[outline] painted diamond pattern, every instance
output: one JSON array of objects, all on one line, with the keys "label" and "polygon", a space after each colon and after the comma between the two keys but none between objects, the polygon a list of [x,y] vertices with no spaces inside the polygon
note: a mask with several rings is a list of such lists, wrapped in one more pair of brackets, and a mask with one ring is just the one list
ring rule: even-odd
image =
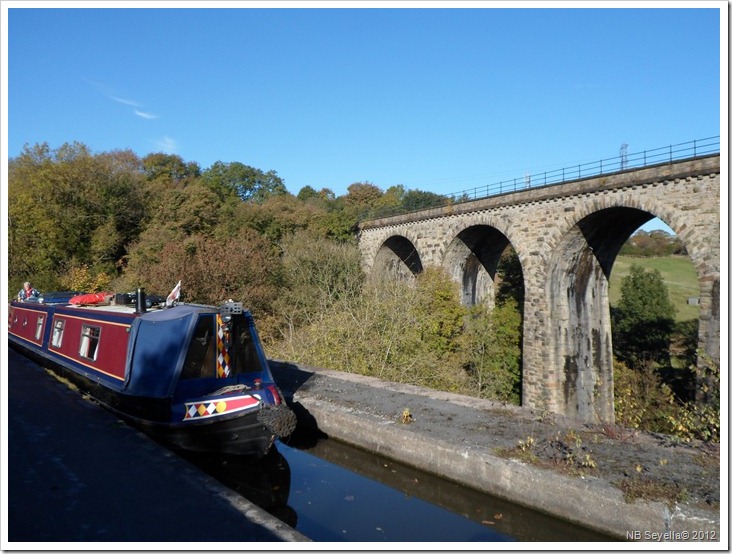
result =
[{"label": "painted diamond pattern", "polygon": [[228,377],[230,374],[230,360],[228,352],[225,345],[224,338],[223,322],[220,315],[217,315],[217,350],[218,354],[217,359],[217,377],[222,378]]},{"label": "painted diamond pattern", "polygon": [[186,403],[186,410],[183,418],[184,420],[205,418],[238,411],[244,410],[258,406],[261,400],[251,395],[246,395],[230,398],[227,397],[226,401],[222,400]]}]

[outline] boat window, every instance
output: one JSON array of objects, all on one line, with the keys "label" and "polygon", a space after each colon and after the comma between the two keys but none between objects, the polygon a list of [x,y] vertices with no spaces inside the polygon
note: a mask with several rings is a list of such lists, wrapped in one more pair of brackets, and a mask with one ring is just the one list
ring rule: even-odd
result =
[{"label": "boat window", "polygon": [[229,351],[232,366],[235,373],[241,373],[262,372],[263,370],[256,341],[252,333],[247,318],[236,318],[234,324],[231,335],[233,339],[230,346]]},{"label": "boat window", "polygon": [[44,318],[43,316],[39,316],[37,320],[37,322],[35,334],[35,339],[38,340],[41,338],[43,328]]},{"label": "boat window", "polygon": [[203,315],[199,317],[189,349],[186,356],[181,375],[181,379],[192,379],[204,377],[214,377],[216,361],[215,358],[215,323],[213,315]]},{"label": "boat window", "polygon": [[99,327],[95,327],[88,325],[82,325],[81,338],[79,352],[80,356],[96,361],[101,329]]},{"label": "boat window", "polygon": [[65,321],[62,319],[56,319],[54,322],[54,326],[52,340],[51,342],[52,346],[57,348],[61,346],[63,335],[64,325]]}]

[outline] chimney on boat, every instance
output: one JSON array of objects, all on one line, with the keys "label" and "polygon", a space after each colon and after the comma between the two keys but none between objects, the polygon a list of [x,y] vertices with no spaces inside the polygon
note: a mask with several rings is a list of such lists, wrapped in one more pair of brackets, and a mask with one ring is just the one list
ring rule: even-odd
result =
[{"label": "chimney on boat", "polygon": [[144,288],[138,288],[136,294],[135,313],[141,314],[146,312],[146,297]]}]

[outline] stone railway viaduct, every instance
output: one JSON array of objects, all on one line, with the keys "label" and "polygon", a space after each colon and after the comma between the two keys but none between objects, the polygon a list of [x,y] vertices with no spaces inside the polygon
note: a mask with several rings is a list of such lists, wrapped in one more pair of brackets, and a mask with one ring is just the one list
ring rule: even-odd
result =
[{"label": "stone railway viaduct", "polygon": [[589,422],[614,422],[612,345],[608,289],[608,279],[620,248],[639,227],[656,216],[669,225],[684,243],[698,275],[700,290],[699,347],[719,364],[720,340],[719,286],[720,274],[720,155],[715,154],[501,195],[362,223],[359,241],[365,271],[410,279],[427,266],[442,266],[462,288],[463,303],[492,302],[496,270],[501,253],[510,243],[517,253],[523,274],[525,298],[523,318],[523,405],[573,417]]}]

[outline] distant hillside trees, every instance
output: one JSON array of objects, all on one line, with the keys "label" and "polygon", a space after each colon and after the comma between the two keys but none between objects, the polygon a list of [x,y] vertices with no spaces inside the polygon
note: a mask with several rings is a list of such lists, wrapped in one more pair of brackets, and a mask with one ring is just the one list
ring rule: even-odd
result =
[{"label": "distant hillside trees", "polygon": [[654,257],[676,255],[687,255],[686,248],[677,236],[671,235],[665,231],[661,230],[654,230],[649,232],[642,230],[637,230],[624,245],[620,251],[620,255],[639,257]]}]

